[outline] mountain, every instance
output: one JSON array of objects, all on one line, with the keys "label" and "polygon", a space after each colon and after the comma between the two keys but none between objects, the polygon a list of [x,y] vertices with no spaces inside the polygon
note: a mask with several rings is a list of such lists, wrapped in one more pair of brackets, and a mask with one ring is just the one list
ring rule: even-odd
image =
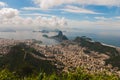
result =
[{"label": "mountain", "polygon": [[91,51],[94,51],[95,54],[97,51],[98,54],[96,55],[103,54],[104,54],[108,56],[110,58],[106,58],[105,60],[106,64],[110,64],[114,67],[118,67],[120,70],[120,48],[108,46],[109,45],[104,45],[99,42],[92,41],[92,39],[85,37],[75,37],[77,38],[73,41],[76,42],[80,45],[78,46],[84,47],[87,49],[83,51],[86,52],[84,53],[91,54]]},{"label": "mountain", "polygon": [[88,48],[86,49],[90,51],[95,51],[100,53],[104,53],[110,56],[116,56],[120,55],[120,54],[115,47],[111,47],[111,46],[104,45],[99,42],[92,41],[92,39],[84,36],[85,37],[76,37],[74,41],[75,42],[79,43],[80,46]]},{"label": "mountain", "polygon": [[33,75],[40,73],[38,72],[43,71],[47,73],[51,73],[55,71],[56,71],[56,67],[51,63],[54,63],[49,60],[46,60],[46,57],[42,54],[38,52],[33,48],[31,48],[23,43],[21,43],[17,45],[12,47],[10,51],[7,53],[9,54],[7,54],[2,57],[0,57],[0,69],[6,69],[6,68],[11,71],[17,74],[18,75],[23,76],[27,75],[26,76],[31,74],[35,74]]},{"label": "mountain", "polygon": [[[1,56],[0,59],[0,69],[7,69],[13,72],[21,77],[27,76],[32,74],[37,75],[41,72],[46,73],[48,75],[52,73],[56,73],[58,74],[70,72],[75,72],[77,68],[81,67],[80,68],[86,71],[86,73],[91,74],[97,74],[106,72],[105,75],[113,74],[114,75],[118,75],[120,76],[119,72],[120,66],[119,64],[120,56],[119,57],[120,52],[114,47],[104,45],[98,42],[93,41],[92,39],[85,36],[81,36],[83,37],[77,37],[73,40],[65,40],[61,42],[61,43],[57,45],[45,46],[37,45],[37,43],[31,43],[28,45],[24,42],[25,43],[20,43],[11,47],[11,48],[7,54],[3,54],[2,58]],[[63,36],[63,34],[62,32],[58,32],[60,33],[56,36],[59,37]]]},{"label": "mountain", "polygon": [[63,36],[63,32],[61,30],[60,32],[59,30],[58,35],[50,37],[56,40],[62,42],[60,41],[68,40],[68,39],[64,34]]},{"label": "mountain", "polygon": [[53,39],[57,40],[57,41],[61,42],[65,40],[69,40],[68,39],[65,35],[64,36],[62,31],[58,31],[58,35],[49,37],[49,36],[45,34],[43,35],[42,36],[46,38]]}]

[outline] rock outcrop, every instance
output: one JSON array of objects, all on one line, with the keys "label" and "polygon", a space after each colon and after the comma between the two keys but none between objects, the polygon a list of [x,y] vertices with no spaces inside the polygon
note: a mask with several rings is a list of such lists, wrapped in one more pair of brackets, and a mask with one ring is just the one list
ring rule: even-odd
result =
[{"label": "rock outcrop", "polygon": [[58,35],[50,37],[56,40],[61,42],[65,40],[69,40],[68,39],[65,35],[63,35],[62,31],[59,31]]}]

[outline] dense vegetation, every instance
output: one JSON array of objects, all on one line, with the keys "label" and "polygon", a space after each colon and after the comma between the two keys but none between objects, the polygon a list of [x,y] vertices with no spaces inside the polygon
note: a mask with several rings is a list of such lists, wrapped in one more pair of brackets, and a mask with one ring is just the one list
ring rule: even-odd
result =
[{"label": "dense vegetation", "polygon": [[13,47],[12,48],[8,54],[3,56],[4,57],[0,57],[0,67],[1,71],[3,69],[8,69],[10,71],[15,73],[15,74],[20,76],[21,77],[27,76],[32,74],[36,75],[39,74],[39,73],[41,70],[49,74],[55,71],[56,71],[56,67],[52,64],[51,63],[51,62],[46,60],[38,59],[31,55],[30,53],[37,55],[39,55],[41,57],[45,58],[45,56],[41,54],[32,48],[28,47],[30,46],[25,46],[27,45],[20,43],[22,44],[17,45]]},{"label": "dense vegetation", "polygon": [[37,75],[31,75],[24,77],[19,77],[13,73],[5,69],[1,71],[0,72],[0,80],[120,80],[120,78],[116,77],[118,76],[112,75],[108,75],[104,73],[95,74],[91,74],[87,73],[83,70],[82,69],[78,69],[74,72],[63,73],[58,75],[54,73],[53,73],[49,75],[43,72],[41,72]]},{"label": "dense vegetation", "polygon": [[114,56],[106,60],[106,64],[109,64],[107,63],[111,64],[115,67],[119,67],[120,69],[120,56]]}]

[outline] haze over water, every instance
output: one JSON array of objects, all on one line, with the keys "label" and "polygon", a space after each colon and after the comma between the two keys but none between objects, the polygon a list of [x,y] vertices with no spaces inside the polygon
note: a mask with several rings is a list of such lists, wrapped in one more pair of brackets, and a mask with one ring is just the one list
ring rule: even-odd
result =
[{"label": "haze over water", "polygon": [[[120,37],[119,33],[120,34],[119,30],[117,31],[97,31],[93,30],[95,31],[87,30],[81,30],[71,29],[73,30],[68,30],[64,32],[63,33],[71,40],[75,39],[77,36],[86,36],[91,38],[95,41],[101,42],[106,44],[120,47]],[[46,35],[53,36],[59,34],[55,32],[43,33],[39,32],[25,31],[17,31],[15,32],[0,32],[0,38],[10,39],[21,40],[30,39],[34,39],[39,40],[43,42],[43,44],[49,44],[47,45],[52,44],[56,44],[59,42],[57,41],[52,39],[48,39],[42,36],[44,34],[48,34]]]}]

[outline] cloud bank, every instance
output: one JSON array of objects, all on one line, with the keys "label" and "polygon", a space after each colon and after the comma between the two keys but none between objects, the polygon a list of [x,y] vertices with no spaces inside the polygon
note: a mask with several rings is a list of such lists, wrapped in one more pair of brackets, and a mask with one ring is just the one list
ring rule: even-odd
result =
[{"label": "cloud bank", "polygon": [[1,9],[0,10],[0,17],[1,19],[12,18],[19,14],[19,11],[17,9],[9,8],[3,8]]},{"label": "cloud bank", "polygon": [[64,8],[66,9],[63,9],[64,11],[74,13],[78,13],[91,14],[101,14],[90,10],[89,10],[75,6],[68,5]]},{"label": "cloud bank", "polygon": [[73,4],[86,5],[94,5],[107,6],[116,6],[120,7],[120,0],[33,0],[35,4],[36,4],[42,8],[42,9],[46,9],[51,8],[55,6],[59,6],[63,4]]},{"label": "cloud bank", "polygon": [[[67,22],[65,18],[64,17],[62,18],[57,17],[52,15],[46,14],[35,13],[34,15],[34,13],[30,14],[21,14],[19,10],[12,8],[7,8],[6,6],[6,8],[3,6],[8,5],[2,2],[0,2],[0,6],[2,6],[0,9],[0,27],[9,26],[22,26],[20,27],[24,26],[28,26],[31,27],[35,26],[48,27],[57,27],[55,26],[60,27],[62,27],[67,25]],[[34,18],[31,16],[35,16]],[[28,16],[30,17],[27,17]]]},{"label": "cloud bank", "polygon": [[[20,27],[25,26],[34,27],[32,26],[36,27],[34,26],[45,27],[52,27],[50,28],[58,27],[62,27],[67,26],[67,20],[66,22],[65,18],[61,18],[53,16],[48,18],[47,17],[37,16],[34,18],[29,17],[25,18],[21,17],[18,15],[10,18],[5,18],[7,17],[5,15],[5,17],[0,20],[0,24],[2,24],[0,26],[22,26]],[[7,16],[8,17],[8,14]]]},{"label": "cloud bank", "polygon": [[7,5],[7,4],[3,2],[0,2],[0,7],[8,6]]}]

